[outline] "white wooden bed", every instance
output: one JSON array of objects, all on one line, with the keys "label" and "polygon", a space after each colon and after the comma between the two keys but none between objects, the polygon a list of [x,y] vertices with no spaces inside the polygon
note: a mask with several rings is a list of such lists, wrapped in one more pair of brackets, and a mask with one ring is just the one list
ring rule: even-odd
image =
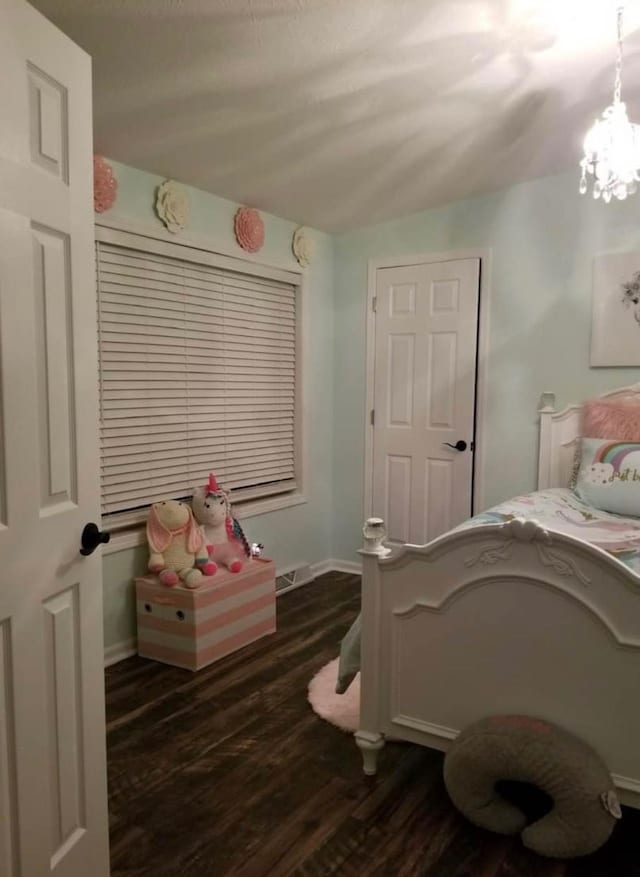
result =
[{"label": "white wooden bed", "polygon": [[[443,750],[467,724],[491,714],[522,713],[554,721],[582,737],[599,751],[609,766],[623,803],[640,808],[640,577],[604,551],[578,539],[544,530],[538,523],[517,521],[501,525],[487,525],[451,532],[424,546],[405,545],[384,557],[367,548],[362,551],[361,725],[355,736],[363,756],[365,773],[373,774],[385,737],[409,741]],[[568,485],[575,445],[580,434],[581,408],[578,404],[557,413],[552,394],[545,394],[540,412],[539,488]],[[640,394],[640,384],[605,395]]]}]

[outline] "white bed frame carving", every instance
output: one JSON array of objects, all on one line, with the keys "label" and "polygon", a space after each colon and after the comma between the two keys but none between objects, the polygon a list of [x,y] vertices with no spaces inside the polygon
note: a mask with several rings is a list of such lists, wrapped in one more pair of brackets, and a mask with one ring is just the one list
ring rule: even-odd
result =
[{"label": "white bed frame carving", "polygon": [[[417,743],[443,750],[470,723],[491,714],[522,713],[554,721],[582,737],[599,751],[609,766],[623,803],[640,808],[640,578],[612,556],[582,540],[547,531],[535,522],[515,521],[502,525],[487,525],[446,534],[424,546],[405,545],[383,556],[370,549],[362,549],[361,719],[355,739],[362,752],[365,774],[375,774],[378,754],[386,737]],[[581,405],[574,405],[557,412],[552,394],[546,392],[540,412],[539,488],[567,486],[581,424]],[[606,397],[640,395],[640,384],[607,393]]]}]

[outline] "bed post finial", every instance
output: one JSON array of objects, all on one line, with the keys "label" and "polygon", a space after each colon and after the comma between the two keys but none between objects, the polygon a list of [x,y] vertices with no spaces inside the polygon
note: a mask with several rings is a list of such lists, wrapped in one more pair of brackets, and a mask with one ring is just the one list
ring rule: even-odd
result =
[{"label": "bed post finial", "polygon": [[556,401],[555,394],[550,391],[544,391],[541,396],[538,412],[540,420],[539,437],[538,490],[546,489],[550,487],[557,486],[554,482],[554,465],[553,422],[556,415]]},{"label": "bed post finial", "polygon": [[540,401],[539,413],[555,413],[556,409],[555,405],[556,401],[555,394],[550,391],[543,391]]},{"label": "bed post finial", "polygon": [[390,553],[390,549],[384,547],[383,542],[387,535],[386,527],[382,518],[376,517],[367,518],[363,527],[364,544],[360,553],[365,554],[371,554],[380,557],[385,557]]}]

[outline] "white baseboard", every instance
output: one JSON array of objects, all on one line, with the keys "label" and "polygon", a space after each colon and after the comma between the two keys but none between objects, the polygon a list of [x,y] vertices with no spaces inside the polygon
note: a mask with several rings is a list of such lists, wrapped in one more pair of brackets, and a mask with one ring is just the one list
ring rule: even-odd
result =
[{"label": "white baseboard", "polygon": [[[326,568],[321,572],[340,572],[357,575],[361,575],[362,571],[361,562],[355,561],[350,561],[338,559],[331,559],[323,563],[326,564]],[[322,573],[315,573],[318,575]]]},{"label": "white baseboard", "polygon": [[126,640],[113,644],[105,648],[104,655],[104,664],[105,668],[110,666],[136,654],[137,654],[137,641],[134,637]]},{"label": "white baseboard", "polygon": [[[307,568],[308,572],[297,581],[288,586],[277,591],[277,597],[313,582],[320,576],[333,571],[361,575],[361,566],[360,562],[354,562],[337,559],[328,559],[311,565],[303,564],[277,571],[277,575],[289,575],[297,569]],[[134,637],[106,647],[104,653],[104,667],[108,667],[133,655],[137,654],[137,642]]]},{"label": "white baseboard", "polygon": [[311,567],[314,578],[318,577],[332,571],[334,568],[332,559],[328,559],[314,564]]},{"label": "white baseboard", "polygon": [[[328,559],[317,563],[309,565],[302,565],[307,567],[308,573],[305,577],[288,587],[279,590],[278,595],[285,593],[296,588],[310,583],[322,575],[332,572],[342,572],[350,574],[361,575],[361,564],[357,562],[353,562],[336,559]],[[280,575],[286,574],[284,573],[277,573]],[[291,570],[286,571],[287,575]]]}]

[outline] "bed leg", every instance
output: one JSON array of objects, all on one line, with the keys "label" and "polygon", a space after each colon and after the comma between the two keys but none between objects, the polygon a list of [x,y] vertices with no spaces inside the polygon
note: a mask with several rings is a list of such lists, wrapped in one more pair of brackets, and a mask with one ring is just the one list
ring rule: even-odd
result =
[{"label": "bed leg", "polygon": [[379,752],[383,748],[385,741],[382,735],[365,731],[359,731],[355,733],[356,743],[361,752],[363,760],[363,770],[365,775],[372,776],[376,774],[377,770],[377,761]]}]

